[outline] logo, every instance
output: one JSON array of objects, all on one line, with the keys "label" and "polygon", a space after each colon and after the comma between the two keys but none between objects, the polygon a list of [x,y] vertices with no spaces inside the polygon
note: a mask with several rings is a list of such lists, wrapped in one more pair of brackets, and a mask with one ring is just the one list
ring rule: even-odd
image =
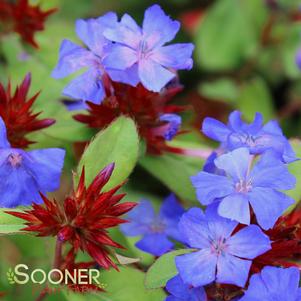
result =
[{"label": "logo", "polygon": [[26,264],[18,264],[13,268],[9,268],[6,274],[9,283],[13,285],[13,284],[24,285],[29,283],[38,284],[42,285],[46,283],[54,285],[59,285],[63,284],[67,285],[88,285],[92,284],[101,287],[105,286],[99,282],[100,272],[98,269],[75,269],[72,271],[66,270],[62,271],[58,269],[52,269],[48,271],[43,271],[45,270],[39,268],[31,270]]}]

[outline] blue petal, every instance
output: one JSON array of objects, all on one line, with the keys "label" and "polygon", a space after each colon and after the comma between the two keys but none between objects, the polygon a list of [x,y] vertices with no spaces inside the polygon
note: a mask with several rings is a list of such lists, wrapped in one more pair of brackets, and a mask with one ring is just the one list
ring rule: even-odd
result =
[{"label": "blue petal", "polygon": [[203,287],[193,288],[189,285],[185,284],[179,275],[178,275],[168,281],[166,285],[166,290],[176,298],[179,300],[200,301],[205,301],[207,300],[205,291]]},{"label": "blue petal", "polygon": [[134,26],[132,22],[130,21],[129,20],[128,16],[125,16],[122,22],[117,27],[110,29],[106,29],[103,34],[108,40],[128,46],[134,49],[138,50],[140,43],[142,39],[142,35],[141,30],[138,26]]},{"label": "blue petal", "polygon": [[168,113],[166,114],[162,114],[160,117],[160,121],[164,121],[167,122],[167,128],[164,134],[164,136],[165,140],[170,141],[172,140],[175,135],[176,135],[180,128],[182,123],[182,117],[176,114]]},{"label": "blue petal", "polygon": [[176,74],[166,69],[157,63],[153,61],[150,59],[142,59],[138,64],[138,72],[141,82],[145,88],[146,88],[151,91],[156,92],[160,92],[162,88],[176,76]]},{"label": "blue petal", "polygon": [[10,148],[10,144],[7,139],[7,133],[6,126],[2,118],[0,116],[0,148]]},{"label": "blue petal", "polygon": [[128,84],[132,86],[136,87],[137,85],[140,81],[138,74],[138,66],[139,65],[135,64],[133,66],[125,70],[108,69],[106,70],[109,76],[113,81],[123,83]]},{"label": "blue petal", "polygon": [[179,224],[179,228],[180,232],[183,236],[183,238],[188,245],[193,248],[210,248],[211,245],[209,236],[210,234],[208,230],[208,225],[203,213],[201,209],[197,208],[191,208],[187,213],[183,214]]},{"label": "blue petal", "polygon": [[123,232],[128,236],[134,236],[151,233],[150,227],[154,222],[156,218],[156,215],[153,207],[150,201],[145,200],[141,200],[143,201],[140,201],[139,205],[137,206],[129,212],[126,219],[130,222],[126,224],[122,224],[120,227]]},{"label": "blue petal", "polygon": [[143,35],[147,41],[149,47],[152,49],[156,47],[161,46],[166,43],[172,40],[180,29],[180,24],[178,21],[174,21],[168,16],[164,12],[159,5],[155,4],[147,9],[144,14],[143,27],[142,25],[143,31]]},{"label": "blue petal", "polygon": [[108,28],[112,28],[116,27],[118,23],[117,20],[117,16],[114,12],[110,12],[97,19],[92,19],[84,20],[80,19],[76,21],[76,32],[78,36],[88,47],[90,49],[101,58],[103,57],[104,53],[104,48],[108,43],[107,39],[103,35],[103,31]]},{"label": "blue petal", "polygon": [[231,176],[235,182],[235,183],[246,180],[248,171],[249,163],[251,158],[249,152],[250,151],[246,148],[241,148],[234,150],[231,152],[224,154],[219,157],[214,161],[216,166],[220,169],[224,170],[227,174]]},{"label": "blue petal", "polygon": [[114,46],[110,48],[110,51],[106,57],[104,58],[103,63],[106,68],[121,70],[124,70],[131,67],[132,66],[138,61],[138,55],[136,51],[126,46],[115,44]]},{"label": "blue petal", "polygon": [[272,298],[271,299],[269,295],[268,290],[264,282],[263,282],[260,274],[256,274],[251,277],[248,289],[245,293],[245,295],[238,301],[261,301],[265,300],[270,301],[274,301],[276,300]]},{"label": "blue petal", "polygon": [[252,185],[255,187],[259,186],[260,187],[267,187],[275,189],[284,190],[291,189],[295,187],[296,181],[295,177],[288,171],[287,165],[283,164],[277,157],[276,159],[272,152],[268,152],[264,154],[258,162],[254,166],[250,176],[252,180]]},{"label": "blue petal", "polygon": [[89,51],[79,46],[68,40],[63,40],[60,49],[60,56],[59,61],[56,67],[52,72],[52,77],[57,78],[62,78],[67,76],[79,70],[84,67],[97,65],[98,61],[101,61]]},{"label": "blue petal", "polygon": [[232,255],[237,256],[242,258],[253,259],[258,256],[266,252],[271,249],[270,240],[268,236],[264,234],[258,226],[254,225],[249,226],[244,228],[235,234],[227,240],[227,252]]},{"label": "blue petal", "polygon": [[208,117],[204,119],[202,127],[202,132],[208,137],[214,140],[221,142],[226,142],[228,136],[231,132],[228,127],[221,122],[215,119]]},{"label": "blue petal", "polygon": [[155,233],[153,234],[148,234],[144,236],[141,240],[136,243],[136,247],[142,250],[155,256],[160,256],[171,250],[173,248],[173,244],[172,242],[168,240],[167,236],[165,234]]},{"label": "blue petal", "polygon": [[299,292],[298,287],[299,285],[300,273],[297,268],[293,268],[295,267],[285,269],[281,268],[266,266],[261,272],[261,274],[252,275],[248,289],[245,294],[240,301],[258,301],[265,300],[272,301],[274,300],[297,301],[298,296]]},{"label": "blue petal", "polygon": [[101,76],[97,70],[92,69],[87,71],[81,75],[75,78],[69,85],[64,88],[63,93],[65,95],[75,99],[80,99],[84,101],[89,101],[97,104],[101,103],[105,95],[105,93],[102,82],[100,78]]},{"label": "blue petal", "polygon": [[247,280],[251,264],[251,261],[241,259],[226,253],[222,253],[218,258],[217,267],[217,280],[215,280],[219,283],[228,284],[238,285],[236,286],[244,287]]},{"label": "blue petal", "polygon": [[168,281],[166,285],[166,290],[171,294],[181,299],[188,300],[190,296],[189,295],[189,285],[185,284],[179,275],[177,275]]},{"label": "blue petal", "polygon": [[218,213],[223,217],[240,222],[240,223],[249,225],[250,223],[250,217],[249,202],[247,197],[245,194],[237,193],[233,193],[222,200],[218,208]]},{"label": "blue petal", "polygon": [[159,48],[154,51],[151,56],[152,59],[161,65],[168,68],[172,68],[176,70],[180,70],[184,69],[189,70],[193,67],[193,61],[191,57],[194,49],[194,45],[190,43],[184,44],[175,44],[162,47]]},{"label": "blue petal", "polygon": [[60,185],[60,179],[64,163],[65,150],[61,149],[53,148],[52,149],[48,149],[34,150],[27,153],[26,157],[24,157],[24,168],[26,168],[35,179],[39,188],[43,192],[50,192],[54,191],[58,189]]},{"label": "blue petal", "polygon": [[234,191],[233,182],[225,176],[216,175],[205,172],[201,172],[194,176],[191,177],[191,181],[193,185],[196,190],[197,198],[203,205],[207,205],[212,203],[215,199],[220,198],[226,196],[230,194]]},{"label": "blue petal", "polygon": [[197,287],[207,285],[215,280],[216,267],[217,261],[217,256],[212,253],[209,249],[204,249],[197,252],[192,253],[179,256],[175,257],[176,266],[182,279],[183,279],[184,283]]},{"label": "blue petal", "polygon": [[229,219],[221,217],[218,213],[217,208],[219,203],[215,203],[208,206],[207,206],[204,220],[206,220],[207,224],[207,228],[205,232],[207,232],[209,237],[213,240],[219,240],[220,238],[227,239],[232,233],[236,227],[237,227],[238,223]]},{"label": "blue petal", "polygon": [[176,198],[174,194],[170,194],[164,201],[161,208],[160,213],[160,217],[166,227],[165,229],[165,233],[170,237],[179,241],[182,241],[183,239],[182,235],[180,233],[178,228],[178,224],[181,218],[185,211]]},{"label": "blue petal", "polygon": [[241,116],[241,112],[236,110],[229,115],[229,120],[228,125],[233,131],[237,132],[241,131],[242,127],[243,127],[244,123],[242,120]]},{"label": "blue petal", "polygon": [[294,200],[282,193],[269,188],[255,187],[249,194],[249,200],[256,216],[258,224],[265,230],[272,228],[278,219],[288,207],[294,203]]},{"label": "blue petal", "polygon": [[297,291],[299,286],[300,272],[297,268],[293,267],[285,269],[278,268],[272,267],[266,267],[261,271],[261,276],[270,293],[276,292],[284,297],[283,300],[289,300],[291,295],[291,300],[294,300],[293,296],[297,297]]}]

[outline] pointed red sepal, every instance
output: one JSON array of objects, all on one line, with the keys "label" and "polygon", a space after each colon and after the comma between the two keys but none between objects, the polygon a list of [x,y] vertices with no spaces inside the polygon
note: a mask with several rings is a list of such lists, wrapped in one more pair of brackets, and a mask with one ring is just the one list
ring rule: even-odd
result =
[{"label": "pointed red sepal", "polygon": [[11,93],[11,86],[10,81],[6,89],[0,82],[0,115],[6,125],[8,140],[12,147],[21,148],[25,148],[34,142],[29,140],[26,135],[34,131],[40,130],[50,126],[56,122],[52,119],[38,119],[39,113],[34,113],[32,107],[39,93],[30,98],[28,97],[31,81],[31,76],[29,72],[25,77],[21,85],[16,87],[14,94]]}]

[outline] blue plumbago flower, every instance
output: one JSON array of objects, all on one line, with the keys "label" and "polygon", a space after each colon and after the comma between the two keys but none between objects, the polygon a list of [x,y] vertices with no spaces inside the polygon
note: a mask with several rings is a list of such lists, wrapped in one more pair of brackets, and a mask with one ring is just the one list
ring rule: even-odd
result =
[{"label": "blue plumbago flower", "polygon": [[196,190],[198,200],[204,205],[208,205],[215,202],[218,202],[218,213],[222,216],[239,222],[243,224],[250,224],[250,204],[256,216],[258,224],[264,229],[268,229],[274,226],[276,221],[288,207],[294,203],[294,200],[278,190],[286,190],[294,188],[296,181],[294,176],[290,174],[286,166],[274,152],[266,152],[252,168],[252,162],[254,158],[249,152],[248,148],[240,148],[226,154],[222,155],[214,160],[216,167],[224,171],[226,175],[218,175],[202,171],[195,176],[191,177],[192,183]]},{"label": "blue plumbago flower", "polygon": [[301,301],[301,289],[299,288],[300,272],[297,268],[293,267],[285,269],[281,268],[267,266],[262,270],[260,274],[256,274],[251,277],[250,283],[248,289],[245,294],[240,300],[241,301]]},{"label": "blue plumbago flower", "polygon": [[159,213],[157,215],[150,201],[144,200],[129,213],[127,217],[130,223],[121,225],[121,229],[127,236],[134,236],[143,235],[143,238],[136,243],[136,247],[155,256],[160,256],[173,248],[173,243],[168,239],[171,238],[180,241],[182,240],[177,227],[180,218],[185,211],[178,202],[173,194],[170,194],[164,201]]},{"label": "blue plumbago flower", "polygon": [[30,205],[33,203],[41,203],[42,199],[39,193],[40,192],[44,193],[54,191],[59,188],[60,181],[60,177],[62,170],[64,161],[65,151],[61,149],[48,149],[34,150],[26,152],[23,149],[11,148],[10,144],[7,139],[6,127],[1,117],[0,119],[0,178],[2,179],[0,185],[0,207],[12,208],[22,205]]},{"label": "blue plumbago flower", "polygon": [[253,123],[249,124],[242,121],[240,111],[235,111],[230,114],[228,124],[226,125],[215,119],[211,118],[205,118],[202,126],[202,130],[204,134],[212,139],[222,143],[222,147],[228,150],[233,150],[237,148],[244,147],[249,148],[251,154],[261,154],[267,150],[272,149],[279,154],[284,162],[288,163],[296,160],[296,156],[289,142],[282,132],[277,121],[271,121],[264,125],[263,124],[263,118],[260,113],[256,113]]},{"label": "blue plumbago flower", "polygon": [[152,5],[145,12],[142,28],[127,14],[123,16],[119,25],[113,28],[105,29],[104,36],[111,41],[116,42],[104,61],[109,67],[121,70],[128,70],[128,68],[136,69],[140,80],[144,87],[151,91],[158,92],[169,82],[176,77],[176,70],[187,69],[191,69],[193,64],[191,57],[194,48],[193,44],[188,43],[176,44],[165,46],[164,45],[172,40],[180,29],[180,22],[172,20],[166,15],[159,5]]},{"label": "blue plumbago flower", "polygon": [[205,291],[203,287],[199,287],[195,288],[191,285],[185,284],[179,275],[178,275],[168,281],[166,285],[166,289],[171,295],[166,298],[165,301],[207,301],[207,299]]},{"label": "blue plumbago flower", "polygon": [[160,116],[160,120],[166,122],[166,125],[162,127],[164,127],[164,133],[163,135],[166,141],[171,141],[173,138],[178,132],[181,126],[182,120],[180,116],[176,114],[168,113],[170,114],[164,114]]},{"label": "blue plumbago flower", "polygon": [[110,12],[96,19],[80,20],[76,20],[76,31],[77,35],[88,48],[79,46],[68,40],[63,40],[60,49],[60,56],[58,64],[51,74],[55,78],[63,78],[83,68],[87,68],[86,72],[76,78],[67,86],[63,89],[63,94],[74,99],[93,102],[99,104],[105,96],[105,91],[103,81],[107,74],[112,79],[118,81],[136,85],[139,80],[131,76],[129,80],[124,72],[113,70],[104,62],[104,58],[112,45],[103,35],[103,31],[108,28],[113,28],[118,25],[117,16],[114,12]]},{"label": "blue plumbago flower", "polygon": [[239,223],[220,217],[217,213],[215,205],[207,207],[205,214],[198,208],[193,208],[183,215],[179,224],[179,229],[182,234],[185,241],[188,246],[198,251],[176,257],[175,261],[179,274],[185,283],[197,287],[206,285],[214,281],[226,284],[233,284],[242,287],[245,285],[251,265],[253,259],[271,249],[269,238],[261,230],[258,226],[254,225],[247,226],[234,234],[233,232]]}]

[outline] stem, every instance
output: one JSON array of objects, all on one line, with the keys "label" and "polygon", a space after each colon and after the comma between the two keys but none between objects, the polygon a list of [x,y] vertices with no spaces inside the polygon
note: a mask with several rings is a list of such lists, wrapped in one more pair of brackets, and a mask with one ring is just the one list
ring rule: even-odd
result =
[{"label": "stem", "polygon": [[[53,265],[53,269],[59,269],[61,265],[62,259],[62,250],[63,242],[61,241],[57,238],[56,243],[55,249],[55,253]],[[36,300],[36,301],[40,301],[44,300],[45,297],[47,297],[48,293],[47,285],[40,293]]]},{"label": "stem", "polygon": [[44,300],[44,299],[48,294],[48,293],[47,289],[43,289],[36,300],[36,301],[40,301]]},{"label": "stem", "polygon": [[62,257],[62,249],[63,243],[58,238],[56,242],[55,252],[55,256],[53,266],[54,269],[58,269],[61,265]]}]

